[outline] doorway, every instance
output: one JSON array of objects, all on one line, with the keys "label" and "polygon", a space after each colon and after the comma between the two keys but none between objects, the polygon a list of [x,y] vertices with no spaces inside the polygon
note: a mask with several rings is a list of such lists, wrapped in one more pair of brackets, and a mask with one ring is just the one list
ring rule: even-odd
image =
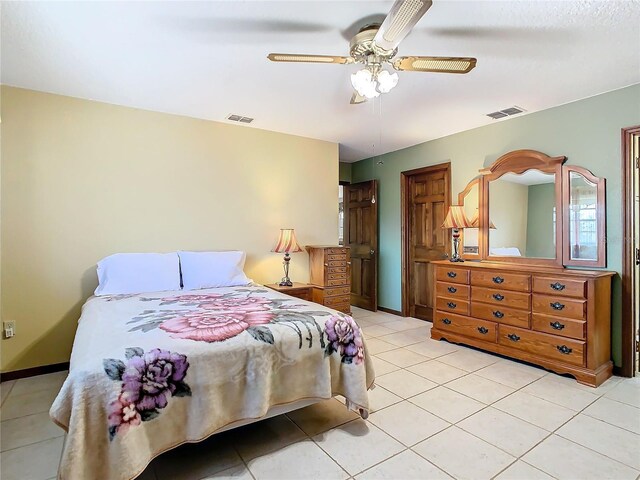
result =
[{"label": "doorway", "polygon": [[402,269],[402,316],[409,316],[429,321],[433,320],[434,285],[432,261],[445,259],[451,252],[451,242],[446,229],[441,228],[451,202],[451,163],[445,163],[401,173]]},{"label": "doorway", "polygon": [[377,282],[378,260],[378,221],[377,180],[344,185],[344,245],[350,247],[351,261],[351,305],[373,311],[377,311]]},{"label": "doorway", "polygon": [[623,210],[622,293],[622,358],[621,375],[629,377],[635,376],[639,370],[639,353],[638,348],[640,344],[639,332],[640,324],[639,318],[640,312],[640,126],[622,129],[622,190]]}]

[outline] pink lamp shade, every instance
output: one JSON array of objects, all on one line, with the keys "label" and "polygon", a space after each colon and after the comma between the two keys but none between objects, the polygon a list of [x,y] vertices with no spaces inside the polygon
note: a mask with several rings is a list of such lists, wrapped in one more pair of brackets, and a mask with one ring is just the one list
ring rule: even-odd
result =
[{"label": "pink lamp shade", "polygon": [[471,223],[467,218],[464,212],[464,206],[453,205],[449,207],[447,215],[441,228],[449,229],[450,228],[457,229],[464,228],[468,228],[473,227]]},{"label": "pink lamp shade", "polygon": [[295,234],[294,229],[280,229],[280,233],[277,241],[271,251],[277,253],[297,253],[303,251],[297,241]]}]

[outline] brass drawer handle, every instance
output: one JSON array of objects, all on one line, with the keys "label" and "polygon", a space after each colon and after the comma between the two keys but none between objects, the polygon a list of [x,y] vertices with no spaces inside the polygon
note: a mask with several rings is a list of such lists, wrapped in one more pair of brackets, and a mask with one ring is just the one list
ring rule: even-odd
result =
[{"label": "brass drawer handle", "polygon": [[450,278],[455,278],[457,275],[457,273],[452,271],[448,271],[450,272],[447,272],[447,276]]},{"label": "brass drawer handle", "polygon": [[443,321],[441,322],[447,325],[450,325],[452,322],[448,318],[444,318],[440,321]]},{"label": "brass drawer handle", "polygon": [[455,287],[449,286],[447,289],[449,293],[456,293],[457,291],[457,289]]},{"label": "brass drawer handle", "polygon": [[505,297],[503,295],[499,294],[493,294],[493,298],[498,301],[500,301],[504,300]]},{"label": "brass drawer handle", "polygon": [[500,319],[504,317],[504,313],[497,310],[492,312],[495,317]]},{"label": "brass drawer handle", "polygon": [[559,352],[566,355],[571,354],[572,351],[573,350],[565,345],[561,345],[556,347]]},{"label": "brass drawer handle", "polygon": [[507,336],[511,341],[516,342],[520,340],[520,337],[518,335],[514,334],[508,334]]},{"label": "brass drawer handle", "polygon": [[457,304],[453,302],[448,302],[447,305],[449,308],[455,309],[457,306]]},{"label": "brass drawer handle", "polygon": [[483,327],[478,327],[477,331],[478,330],[481,334],[487,334],[489,330],[487,328]]},{"label": "brass drawer handle", "polygon": [[557,321],[553,322],[550,322],[550,326],[554,329],[557,330],[561,330],[565,328],[565,325]]},{"label": "brass drawer handle", "polygon": [[551,302],[550,305],[554,310],[561,310],[565,308],[565,305],[558,302]]},{"label": "brass drawer handle", "polygon": [[493,282],[497,284],[502,284],[504,282],[504,278],[500,277],[501,276],[497,276],[492,278]]},{"label": "brass drawer handle", "polygon": [[565,285],[558,282],[554,282],[556,283],[551,283],[550,286],[553,290],[557,291],[561,291],[565,289],[566,286]]}]

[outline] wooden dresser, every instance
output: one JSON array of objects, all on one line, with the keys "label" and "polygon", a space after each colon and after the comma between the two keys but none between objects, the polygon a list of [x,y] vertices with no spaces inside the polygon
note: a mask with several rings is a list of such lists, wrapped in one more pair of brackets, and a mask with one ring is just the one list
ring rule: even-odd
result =
[{"label": "wooden dresser", "polygon": [[539,365],[555,372],[571,374],[581,383],[596,387],[612,375],[611,346],[611,279],[615,272],[578,270],[485,262],[452,263],[446,260],[433,262],[435,275],[435,310],[431,338],[466,344]]},{"label": "wooden dresser", "polygon": [[309,255],[310,267],[310,283],[312,287],[312,301],[345,313],[350,313],[351,267],[349,247],[333,246],[306,246]]}]

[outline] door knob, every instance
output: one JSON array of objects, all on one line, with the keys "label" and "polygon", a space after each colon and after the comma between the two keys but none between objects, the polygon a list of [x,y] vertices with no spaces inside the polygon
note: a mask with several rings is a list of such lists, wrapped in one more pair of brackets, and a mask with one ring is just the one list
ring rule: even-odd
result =
[{"label": "door knob", "polygon": [[369,253],[372,257],[375,253],[375,250],[373,249],[371,249]]}]

